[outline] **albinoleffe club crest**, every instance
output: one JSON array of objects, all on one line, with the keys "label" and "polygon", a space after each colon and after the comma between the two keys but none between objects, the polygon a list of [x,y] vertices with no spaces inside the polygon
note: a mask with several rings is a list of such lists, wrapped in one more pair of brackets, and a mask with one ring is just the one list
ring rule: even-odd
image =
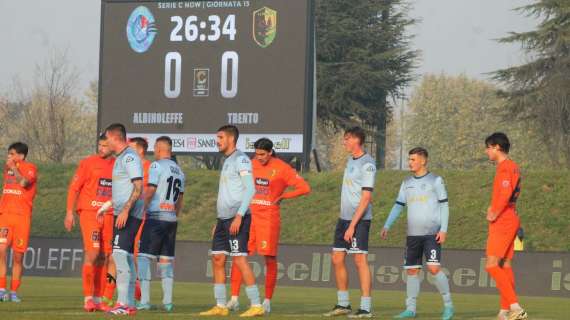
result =
[{"label": "albinoleffe club crest", "polygon": [[256,43],[262,48],[266,48],[271,45],[274,40],[276,36],[277,30],[277,11],[274,10],[267,7],[263,7],[253,12],[253,38]]}]

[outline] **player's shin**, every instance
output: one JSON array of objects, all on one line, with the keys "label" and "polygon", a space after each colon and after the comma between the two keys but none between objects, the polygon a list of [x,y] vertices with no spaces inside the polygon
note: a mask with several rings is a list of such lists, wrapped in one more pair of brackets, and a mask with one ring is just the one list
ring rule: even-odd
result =
[{"label": "player's shin", "polygon": [[173,262],[162,262],[158,264],[159,268],[162,285],[163,295],[163,305],[167,305],[172,304],[173,282],[174,273],[173,266]]},{"label": "player's shin", "polygon": [[150,283],[152,275],[151,268],[151,260],[148,256],[143,256],[139,254],[138,259],[138,277],[140,282],[141,292],[140,305],[150,304]]},{"label": "player's shin", "polygon": [[114,251],[112,255],[115,263],[116,269],[116,287],[118,295],[117,302],[124,305],[128,305],[129,301],[129,283],[131,276],[131,271],[128,260],[128,254],[124,251]]},{"label": "player's shin", "polygon": [[271,300],[276,286],[277,278],[277,261],[275,257],[266,257],[266,270],[265,293],[265,297],[267,300]]},{"label": "player's shin", "polygon": [[442,296],[443,302],[445,307],[452,307],[453,305],[450,291],[449,282],[447,277],[441,270],[438,272],[433,276],[434,280],[434,284]]},{"label": "player's shin", "polygon": [[416,312],[417,298],[420,291],[421,281],[418,274],[408,274],[407,279],[406,291],[407,293],[406,305],[406,309],[415,313]]},{"label": "player's shin", "polygon": [[85,299],[92,299],[94,294],[94,265],[85,263],[83,266],[82,270],[83,292]]},{"label": "player's shin", "polygon": [[132,307],[136,306],[135,305],[135,298],[136,280],[137,278],[136,273],[136,269],[134,261],[134,256],[130,253],[127,257],[128,266],[130,271],[129,273],[128,286],[128,305]]}]

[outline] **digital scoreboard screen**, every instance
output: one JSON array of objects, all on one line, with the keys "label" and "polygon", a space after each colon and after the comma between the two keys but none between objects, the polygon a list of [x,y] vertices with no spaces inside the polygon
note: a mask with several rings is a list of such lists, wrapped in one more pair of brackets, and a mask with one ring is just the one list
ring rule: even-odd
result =
[{"label": "digital scoreboard screen", "polygon": [[313,67],[312,60],[312,0],[189,1],[132,1],[102,0],[98,130],[114,122],[124,123],[130,136],[141,136],[147,138],[151,149],[155,139],[163,134],[173,138],[175,153],[204,153],[217,152],[215,137],[217,128],[226,124],[236,125],[240,131],[239,148],[245,151],[253,151],[253,144],[259,137],[267,137],[273,140],[278,152],[289,154],[308,153],[311,133]]}]

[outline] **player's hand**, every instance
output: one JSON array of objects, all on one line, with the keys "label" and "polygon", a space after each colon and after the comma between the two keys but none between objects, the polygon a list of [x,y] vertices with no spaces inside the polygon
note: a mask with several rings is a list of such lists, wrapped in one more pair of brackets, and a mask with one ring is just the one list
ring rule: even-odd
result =
[{"label": "player's hand", "polygon": [[487,214],[486,218],[489,222],[493,222],[497,219],[498,215],[497,213],[493,212],[491,207],[490,206],[487,210]]},{"label": "player's hand", "polygon": [[444,232],[441,231],[437,233],[436,238],[437,243],[442,244],[444,243],[446,239],[446,234],[448,233]]},{"label": "player's hand", "polygon": [[353,226],[349,226],[344,235],[344,239],[346,242],[351,243],[355,232],[355,227]]},{"label": "player's hand", "polygon": [[384,227],[381,231],[381,237],[384,241],[385,240],[387,239],[389,230],[385,228]]},{"label": "player's hand", "polygon": [[67,213],[65,218],[64,220],[64,224],[65,228],[69,233],[75,225],[75,219],[73,213]]},{"label": "player's hand", "polygon": [[234,235],[238,234],[241,224],[242,220],[242,216],[238,214],[237,214],[233,220],[230,226],[230,234],[233,235]]},{"label": "player's hand", "polygon": [[125,227],[129,214],[129,212],[125,210],[122,210],[122,211],[116,218],[115,226],[119,229],[121,229]]},{"label": "player's hand", "polygon": [[10,159],[9,158],[6,162],[6,166],[10,169],[14,169],[18,166],[16,166],[16,162],[14,160]]}]

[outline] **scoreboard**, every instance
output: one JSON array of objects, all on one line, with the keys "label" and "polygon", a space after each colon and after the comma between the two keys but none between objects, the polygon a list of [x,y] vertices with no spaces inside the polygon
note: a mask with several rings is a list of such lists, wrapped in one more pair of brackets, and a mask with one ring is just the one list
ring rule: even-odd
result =
[{"label": "scoreboard", "polygon": [[249,152],[253,151],[253,144],[259,137],[267,137],[273,140],[277,152],[287,154],[308,154],[311,145],[313,89],[313,37],[312,0],[182,1],[164,1],[102,0],[100,55],[98,131],[115,122],[124,123],[130,136],[142,136],[148,140],[151,152],[155,138],[166,134],[173,139],[174,151],[178,153],[202,154],[218,152],[215,137],[217,128],[226,124],[236,125],[240,131],[238,148]]}]

